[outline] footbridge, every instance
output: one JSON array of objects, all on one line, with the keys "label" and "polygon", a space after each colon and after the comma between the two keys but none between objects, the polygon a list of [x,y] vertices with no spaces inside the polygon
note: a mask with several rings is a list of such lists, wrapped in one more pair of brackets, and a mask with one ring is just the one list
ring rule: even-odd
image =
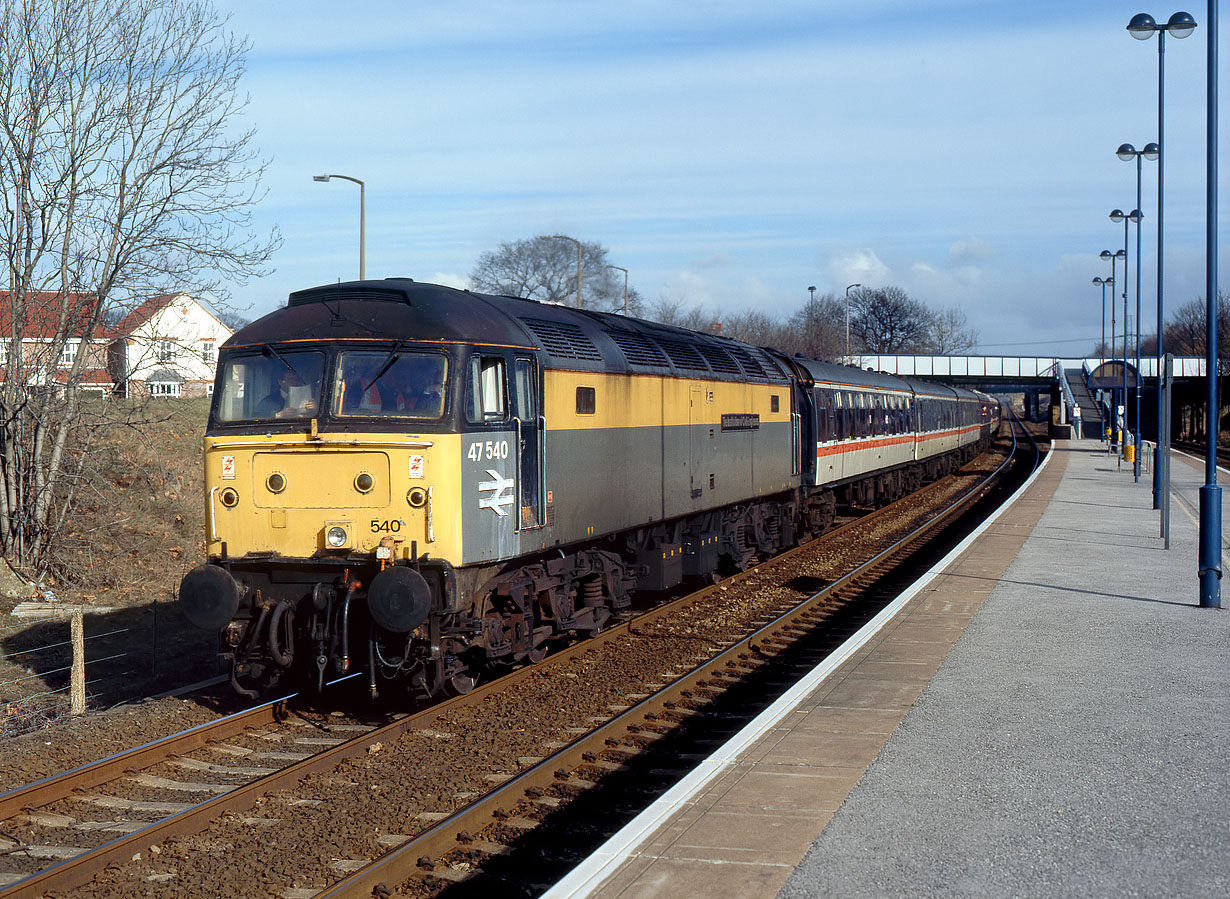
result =
[{"label": "footbridge", "polygon": [[[841,360],[864,369],[975,388],[991,394],[1023,394],[1026,416],[1036,419],[1043,418],[1042,395],[1047,397],[1052,424],[1073,425],[1081,436],[1095,437],[1101,434],[1114,409],[1125,404],[1128,427],[1135,431],[1135,391],[1138,374],[1133,360],[1110,360],[1092,357],[900,355],[854,355]],[[1140,362],[1141,416],[1145,434],[1156,432],[1157,358],[1142,358]],[[1204,357],[1169,357],[1177,397],[1185,386],[1203,379],[1206,371]]]}]

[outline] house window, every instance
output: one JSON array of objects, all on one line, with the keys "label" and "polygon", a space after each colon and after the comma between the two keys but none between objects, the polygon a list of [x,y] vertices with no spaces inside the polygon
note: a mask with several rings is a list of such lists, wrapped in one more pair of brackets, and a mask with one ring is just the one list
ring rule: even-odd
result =
[{"label": "house window", "polygon": [[149,391],[151,396],[158,397],[180,397],[182,385],[178,382],[159,381],[155,382],[149,382]]},{"label": "house window", "polygon": [[202,341],[200,346],[201,350],[201,358],[202,362],[210,365],[214,364],[216,356],[215,345],[214,341]]},{"label": "house window", "polygon": [[62,347],[61,354],[59,360],[59,365],[64,367],[71,366],[75,359],[78,349],[79,344],[66,341]]},{"label": "house window", "polygon": [[168,340],[159,340],[157,347],[157,361],[161,363],[173,362],[177,354],[177,347],[174,341]]}]

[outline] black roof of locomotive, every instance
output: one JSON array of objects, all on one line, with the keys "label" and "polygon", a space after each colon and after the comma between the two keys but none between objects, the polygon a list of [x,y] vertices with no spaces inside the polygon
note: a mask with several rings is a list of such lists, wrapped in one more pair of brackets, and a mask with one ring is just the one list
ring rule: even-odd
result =
[{"label": "black roof of locomotive", "polygon": [[438,342],[466,342],[523,347],[533,346],[523,328],[514,320],[480,300],[479,295],[442,286],[395,279],[384,281],[348,282],[312,288],[291,293],[287,304],[239,330],[223,344],[224,348],[316,340],[420,340]]},{"label": "black roof of locomotive", "polygon": [[285,306],[244,327],[223,344],[224,348],[323,340],[397,340],[521,347],[543,351],[552,367],[598,371],[673,373],[722,379],[784,381],[787,374],[768,351],[734,340],[612,314],[510,297],[488,295],[405,279],[338,283],[294,292]]}]

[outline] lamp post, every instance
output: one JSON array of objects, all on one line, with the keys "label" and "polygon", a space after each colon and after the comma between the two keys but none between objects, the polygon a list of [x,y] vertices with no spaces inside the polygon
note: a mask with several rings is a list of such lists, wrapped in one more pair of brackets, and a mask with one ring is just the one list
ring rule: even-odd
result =
[{"label": "lamp post", "polygon": [[[1114,252],[1107,250],[1103,250],[1100,255],[1101,258],[1110,260],[1112,267],[1112,273],[1108,283],[1115,284],[1115,263],[1117,259],[1124,258],[1125,266],[1125,273],[1124,278],[1126,281],[1126,250],[1121,249]],[[1115,357],[1115,315],[1114,294],[1112,289],[1110,308],[1111,312],[1111,336],[1112,340],[1110,357],[1113,362]],[[1112,411],[1111,419],[1112,429],[1117,423],[1113,408],[1115,405],[1114,388],[1111,391],[1111,399]],[[1125,373],[1125,384],[1126,382],[1126,371]],[[1126,336],[1125,338],[1125,348],[1126,346]],[[1126,348],[1125,350],[1125,360],[1126,358]],[[1124,401],[1126,404],[1126,397]]]},{"label": "lamp post", "polygon": [[627,269],[616,265],[603,264],[602,267],[605,268],[620,270],[624,273],[624,314],[626,318],[629,314],[628,307],[628,277],[629,273]]},{"label": "lamp post", "polygon": [[582,278],[582,246],[579,240],[565,235],[549,235],[550,239],[561,239],[570,241],[576,245],[577,249],[577,261],[576,284],[577,306],[578,310],[582,308],[582,296],[581,292]]},{"label": "lamp post", "polygon": [[[1104,364],[1105,360],[1106,300],[1106,288],[1108,284],[1113,286],[1114,281],[1112,276],[1111,278],[1093,277],[1092,283],[1101,286],[1102,300],[1102,321],[1101,342],[1099,347],[1100,363],[1100,367]],[[1103,427],[1102,439],[1106,438],[1105,430]]]},{"label": "lamp post", "polygon": [[845,324],[846,352],[847,361],[850,355],[850,325],[849,302],[849,293],[852,288],[863,286],[859,283],[855,283],[845,287],[845,304],[846,320]]},{"label": "lamp post", "polygon": [[1216,0],[1208,0],[1207,9],[1208,30],[1206,60],[1206,328],[1207,431],[1206,460],[1206,483],[1200,490],[1199,603],[1202,608],[1220,608],[1221,552],[1222,538],[1221,503],[1222,490],[1217,483],[1217,438],[1219,430],[1218,367],[1218,262],[1217,258],[1218,168],[1218,5]]},{"label": "lamp post", "polygon": [[1165,357],[1164,344],[1163,258],[1164,220],[1164,55],[1165,38],[1168,31],[1178,40],[1190,35],[1197,25],[1194,18],[1187,12],[1175,12],[1165,25],[1160,25],[1147,13],[1138,14],[1130,20],[1127,29],[1134,39],[1147,40],[1156,32],[1158,36],[1158,175],[1156,299],[1157,303],[1158,417],[1158,445],[1155,451],[1153,508],[1161,510],[1161,534],[1165,539],[1165,546],[1169,549],[1169,481],[1170,399],[1162,372]]},{"label": "lamp post", "polygon": [[[1141,302],[1141,230],[1137,221],[1136,306],[1136,364],[1137,372],[1135,406],[1136,429],[1135,454],[1133,471],[1135,482],[1140,481],[1142,438],[1140,420],[1141,388],[1140,362]],[[1138,151],[1130,143],[1124,143],[1115,151],[1118,158],[1124,161],[1136,160],[1137,210],[1141,205],[1141,178],[1142,158],[1156,160],[1160,155],[1160,146],[1156,143],[1147,143],[1143,149]],[[1157,481],[1154,477],[1154,508],[1157,508]]]},{"label": "lamp post", "polygon": [[[1128,308],[1127,304],[1128,290],[1127,268],[1130,257],[1128,251],[1128,226],[1130,222],[1139,225],[1142,214],[1138,208],[1127,214],[1118,209],[1112,210],[1108,217],[1114,222],[1124,221],[1125,241],[1124,246],[1125,264],[1122,295],[1123,299],[1124,331],[1123,403],[1124,409],[1124,425],[1126,431],[1127,421],[1128,389],[1127,384],[1127,372]],[[1134,423],[1139,433],[1139,419]],[[1121,450],[1121,456],[1126,446],[1126,439]],[[1137,380],[1139,385],[1139,373],[1137,369]],[[1140,326],[1137,322],[1137,333]]]},{"label": "lamp post", "polygon": [[347,175],[337,174],[324,174],[313,176],[313,180],[319,182],[328,182],[334,178],[349,181],[359,185],[360,191],[360,245],[359,276],[360,280],[365,280],[365,183],[361,180]]}]

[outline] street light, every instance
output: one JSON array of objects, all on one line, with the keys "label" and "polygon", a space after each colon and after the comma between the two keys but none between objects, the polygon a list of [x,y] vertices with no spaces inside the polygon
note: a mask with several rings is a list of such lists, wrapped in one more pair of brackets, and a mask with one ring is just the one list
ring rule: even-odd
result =
[{"label": "street light", "polygon": [[577,239],[563,235],[550,235],[548,239],[561,239],[570,241],[576,245],[577,249],[576,293],[577,297],[577,308],[582,309],[582,296],[581,292],[582,280],[582,245]]},{"label": "street light", "polygon": [[[1102,298],[1102,330],[1101,343],[1099,347],[1100,357],[1100,368],[1105,362],[1105,342],[1106,320],[1106,289],[1107,285],[1111,285],[1113,289],[1114,280],[1113,276],[1110,278],[1094,277],[1091,282],[1101,286]],[[1103,426],[1101,436],[1105,440],[1107,435]],[[1111,256],[1113,265],[1113,256],[1108,251],[1104,251],[1103,255]],[[1113,313],[1113,291],[1112,293],[1112,315]],[[1099,390],[1099,401],[1101,401],[1101,390]]]},{"label": "street light", "polygon": [[[1115,281],[1115,264],[1117,259],[1121,258],[1125,261],[1124,278],[1126,282],[1126,250],[1121,249],[1117,251],[1103,250],[1100,254],[1101,258],[1110,260],[1112,268],[1112,273],[1108,283],[1113,285]],[[1114,294],[1112,290],[1110,307],[1111,311],[1111,361],[1115,359],[1115,315]],[[1115,403],[1114,390],[1112,387],[1111,392],[1111,403],[1112,409],[1111,424],[1113,429],[1117,429],[1117,421],[1114,412]],[[1126,321],[1125,323],[1125,362],[1126,360]],[[1124,375],[1126,385],[1126,371]],[[1126,405],[1126,396],[1123,401]],[[1126,316],[1126,304],[1125,306],[1125,318]]]},{"label": "street light", "polygon": [[[1135,407],[1136,429],[1135,454],[1133,470],[1135,483],[1140,480],[1142,439],[1140,420],[1141,386],[1140,367],[1141,295],[1141,233],[1138,222],[1137,233],[1136,295],[1136,365],[1137,373]],[[1116,152],[1117,157],[1124,161],[1136,160],[1137,210],[1141,205],[1141,157],[1156,161],[1160,155],[1160,146],[1156,143],[1148,143],[1143,149],[1138,151],[1128,142],[1120,145]],[[1154,507],[1157,508],[1156,479],[1155,477]]]},{"label": "street light", "polygon": [[1133,16],[1126,29],[1137,40],[1148,40],[1155,31],[1158,35],[1158,159],[1157,248],[1156,287],[1158,340],[1157,351],[1159,388],[1158,393],[1158,445],[1155,451],[1153,508],[1161,510],[1161,534],[1165,539],[1165,548],[1169,549],[1169,482],[1170,398],[1166,390],[1162,368],[1164,361],[1163,243],[1164,237],[1164,159],[1162,147],[1164,140],[1164,58],[1165,36],[1168,31],[1177,39],[1184,39],[1196,29],[1195,19],[1187,12],[1175,12],[1165,25],[1158,25],[1151,15],[1143,13]]},{"label": "street light", "polygon": [[628,277],[629,273],[627,269],[616,265],[603,264],[601,267],[619,270],[624,273],[624,314],[626,318],[629,314],[628,309]]},{"label": "street light", "polygon": [[1099,347],[1100,355],[1100,365],[1105,363],[1105,343],[1106,305],[1105,301],[1107,285],[1113,285],[1115,279],[1111,278],[1093,277],[1092,283],[1101,286],[1102,300],[1102,319],[1101,342]]},{"label": "street light", "polygon": [[1199,583],[1199,603],[1201,608],[1221,608],[1220,583],[1222,575],[1222,490],[1217,481],[1217,439],[1219,431],[1220,409],[1218,394],[1218,221],[1218,5],[1216,0],[1209,0],[1207,9],[1206,90],[1206,246],[1205,253],[1206,275],[1206,482],[1200,491]]},{"label": "street light", "polygon": [[845,289],[846,335],[846,352],[847,362],[850,355],[850,326],[849,303],[849,293],[852,288],[863,286],[859,283],[848,285]]},{"label": "street light", "polygon": [[333,178],[349,181],[359,185],[360,191],[360,253],[359,280],[365,280],[365,183],[361,180],[347,175],[337,174],[323,174],[313,176],[313,180],[319,182],[328,182]]},{"label": "street light", "polygon": [[[1124,331],[1123,401],[1124,411],[1124,424],[1125,430],[1127,425],[1127,406],[1128,402],[1127,379],[1127,371],[1128,309],[1127,305],[1128,289],[1127,269],[1129,257],[1128,246],[1128,223],[1134,223],[1139,225],[1142,215],[1138,208],[1127,214],[1118,209],[1112,210],[1108,217],[1114,222],[1123,221],[1125,234],[1124,252],[1125,262],[1122,297],[1123,297]],[[1126,447],[1126,443],[1121,448],[1121,456],[1126,454],[1122,452]],[[1139,432],[1139,419],[1134,424]],[[1137,321],[1137,333],[1140,325]],[[1139,378],[1139,370],[1136,377]]]}]

